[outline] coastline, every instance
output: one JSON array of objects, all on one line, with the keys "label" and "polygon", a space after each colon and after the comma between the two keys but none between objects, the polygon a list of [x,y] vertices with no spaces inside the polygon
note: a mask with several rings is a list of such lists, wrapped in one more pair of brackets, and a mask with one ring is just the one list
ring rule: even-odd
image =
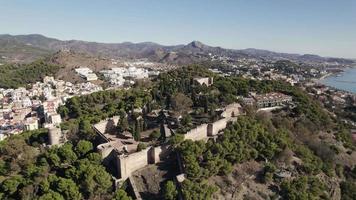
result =
[{"label": "coastline", "polygon": [[[344,76],[341,74],[343,74],[349,70],[356,70],[356,66],[354,64],[353,66],[349,66],[343,69],[342,68],[342,72],[332,73],[333,72],[328,73],[317,79],[312,80],[312,82],[335,89],[334,90],[345,92],[348,93],[356,95],[356,91],[352,90],[354,89],[344,88],[341,86],[339,87],[331,83],[327,83],[324,81],[328,78],[332,78],[332,77],[336,78],[340,76],[338,75]],[[345,83],[349,83],[349,81],[333,80],[334,83],[340,83],[344,82]],[[353,84],[355,83],[351,83],[349,84]]]},{"label": "coastline", "polygon": [[327,78],[332,76],[336,76],[341,74],[348,70],[348,69],[352,69],[355,68],[356,70],[356,65],[351,65],[353,66],[347,66],[339,70],[342,70],[339,72],[328,72],[328,73],[324,75],[319,78],[313,79],[313,81],[321,83],[320,81],[321,81]]},{"label": "coastline", "polygon": [[326,74],[321,77],[315,80],[319,82],[331,76],[334,76],[338,74],[339,73],[328,73]]}]

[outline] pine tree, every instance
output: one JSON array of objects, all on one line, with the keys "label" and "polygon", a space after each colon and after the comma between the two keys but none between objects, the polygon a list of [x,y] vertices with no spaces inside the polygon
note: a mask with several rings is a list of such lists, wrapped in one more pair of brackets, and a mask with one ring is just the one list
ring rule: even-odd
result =
[{"label": "pine tree", "polygon": [[120,119],[117,125],[118,129],[119,132],[123,132],[128,130],[129,126],[128,120],[127,117],[124,117]]},{"label": "pine tree", "polygon": [[141,137],[141,136],[140,132],[136,129],[133,133],[133,137],[135,141],[139,141]]}]

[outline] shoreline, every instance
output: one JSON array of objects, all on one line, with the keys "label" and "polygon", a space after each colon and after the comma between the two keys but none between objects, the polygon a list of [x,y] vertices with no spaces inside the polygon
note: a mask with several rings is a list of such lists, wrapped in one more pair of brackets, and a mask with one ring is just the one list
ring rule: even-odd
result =
[{"label": "shoreline", "polygon": [[[331,72],[324,75],[317,79],[310,80],[313,82],[324,86],[329,87],[335,90],[340,91],[351,94],[356,95],[356,91],[352,91],[348,89],[339,88],[334,86],[330,84],[325,83],[324,80],[330,77],[339,77],[337,76],[346,72],[348,71],[346,70],[351,70],[356,69],[356,67],[354,64],[353,66],[349,66],[345,68],[344,68],[342,72],[333,73]],[[336,81],[334,82],[338,82],[340,81]]]},{"label": "shoreline", "polygon": [[353,64],[352,66],[348,66],[341,69],[340,70],[342,71],[338,72],[336,72],[332,73],[334,72],[329,72],[329,73],[321,77],[320,80],[324,79],[331,76],[335,76],[345,73],[347,70],[356,69],[356,65],[354,66]]},{"label": "shoreline", "polygon": [[338,74],[339,73],[328,73],[319,78],[315,80],[319,81],[318,82],[323,80],[331,76],[334,76]]}]

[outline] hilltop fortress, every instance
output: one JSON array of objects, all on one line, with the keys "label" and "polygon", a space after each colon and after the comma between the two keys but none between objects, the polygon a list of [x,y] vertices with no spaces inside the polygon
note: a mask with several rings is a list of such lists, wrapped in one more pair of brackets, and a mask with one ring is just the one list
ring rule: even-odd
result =
[{"label": "hilltop fortress", "polygon": [[[115,167],[117,175],[117,183],[124,181],[132,175],[132,173],[151,164],[157,163],[165,159],[171,151],[172,149],[170,145],[166,143],[156,146],[150,146],[137,152],[137,147],[139,142],[135,141],[129,133],[120,134],[119,136],[110,134],[114,132],[116,128],[116,125],[120,119],[116,116],[102,121],[94,125],[93,128],[100,137],[103,143],[97,146],[98,151],[102,156],[104,163],[115,163]],[[226,128],[229,122],[237,121],[237,116],[241,114],[241,107],[239,103],[234,103],[227,106],[221,110],[220,119],[211,123],[204,123],[190,130],[184,134],[184,139],[199,140],[207,140],[216,136],[224,129]]]}]

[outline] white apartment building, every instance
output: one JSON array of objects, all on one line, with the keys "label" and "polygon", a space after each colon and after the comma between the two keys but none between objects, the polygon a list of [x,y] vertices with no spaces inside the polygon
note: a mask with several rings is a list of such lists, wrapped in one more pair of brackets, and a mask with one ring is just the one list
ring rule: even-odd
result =
[{"label": "white apartment building", "polygon": [[79,76],[87,80],[88,81],[94,81],[98,79],[97,75],[90,69],[86,67],[81,67],[74,70],[79,74]]},{"label": "white apartment building", "polygon": [[27,131],[37,130],[38,128],[38,123],[37,118],[27,118],[24,123],[24,130]]},{"label": "white apartment building", "polygon": [[121,86],[130,79],[132,83],[132,79],[142,79],[147,78],[151,75],[157,75],[160,73],[157,71],[148,71],[147,69],[134,67],[135,66],[131,66],[127,68],[123,67],[120,68],[116,67],[109,70],[102,70],[101,72],[104,76],[106,78],[109,80],[110,84],[118,86]]}]

